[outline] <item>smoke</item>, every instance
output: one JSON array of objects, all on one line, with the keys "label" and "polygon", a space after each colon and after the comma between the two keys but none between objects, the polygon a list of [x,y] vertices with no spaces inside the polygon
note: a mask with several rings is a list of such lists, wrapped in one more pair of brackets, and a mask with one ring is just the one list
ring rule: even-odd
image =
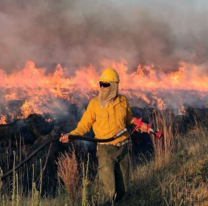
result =
[{"label": "smoke", "polygon": [[152,0],[148,1],[140,0],[104,0],[106,1],[80,0],[76,1],[70,0],[30,0],[12,1],[2,0],[0,3],[0,26],[1,30],[0,47],[0,68],[8,72],[15,68],[22,67],[27,60],[33,61],[38,65],[50,66],[59,63],[64,64],[72,70],[76,69],[81,66],[92,64],[99,68],[103,59],[111,59],[117,61],[124,59],[126,60],[130,69],[133,70],[139,65],[154,64],[156,69],[166,72],[177,70],[179,61],[184,61],[207,65],[208,55],[207,51],[208,47],[208,42],[206,39],[208,35],[208,29],[206,21],[208,16],[208,2],[205,0],[192,0],[178,1]]}]

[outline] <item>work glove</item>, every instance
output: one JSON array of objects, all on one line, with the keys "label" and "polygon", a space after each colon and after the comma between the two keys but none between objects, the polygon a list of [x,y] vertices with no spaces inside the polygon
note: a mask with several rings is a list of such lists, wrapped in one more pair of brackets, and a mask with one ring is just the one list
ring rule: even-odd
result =
[{"label": "work glove", "polygon": [[62,134],[60,138],[59,139],[60,142],[63,143],[68,143],[69,141],[69,137],[68,139],[69,133],[65,133],[67,134]]}]

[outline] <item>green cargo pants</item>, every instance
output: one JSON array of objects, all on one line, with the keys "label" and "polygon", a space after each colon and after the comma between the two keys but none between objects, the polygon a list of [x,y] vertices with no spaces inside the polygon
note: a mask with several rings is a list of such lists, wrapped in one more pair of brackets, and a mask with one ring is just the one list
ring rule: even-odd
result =
[{"label": "green cargo pants", "polygon": [[98,159],[98,172],[99,182],[100,182],[102,186],[102,190],[101,190],[105,196],[106,200],[110,198],[115,198],[115,202],[122,198],[125,194],[128,188],[129,182],[129,163],[128,148],[128,144],[126,144],[121,146],[105,145],[98,145],[97,155]]}]

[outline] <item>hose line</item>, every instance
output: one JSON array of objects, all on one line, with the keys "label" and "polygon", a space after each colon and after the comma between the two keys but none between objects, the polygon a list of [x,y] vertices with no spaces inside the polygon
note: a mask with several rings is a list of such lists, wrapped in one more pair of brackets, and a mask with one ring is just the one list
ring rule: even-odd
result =
[{"label": "hose line", "polygon": [[[109,142],[114,140],[120,136],[122,134],[128,130],[125,128],[112,137],[107,139],[96,139],[88,137],[76,135],[69,135],[69,139],[72,140],[81,140],[93,142]],[[60,141],[59,140],[60,136],[59,138],[53,138],[48,140],[43,144],[41,145],[35,150],[27,157],[21,162],[15,166],[15,171],[21,167],[24,164],[28,161],[35,155],[43,148],[48,144],[52,142]],[[1,180],[5,179],[8,176],[12,173],[14,169],[11,169],[2,176],[1,175]]]}]

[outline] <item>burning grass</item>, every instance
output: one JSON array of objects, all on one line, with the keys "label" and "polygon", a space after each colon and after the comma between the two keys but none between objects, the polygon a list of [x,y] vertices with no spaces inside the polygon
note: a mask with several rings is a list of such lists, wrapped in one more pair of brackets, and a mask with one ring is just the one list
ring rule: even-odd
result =
[{"label": "burning grass", "polygon": [[[59,64],[50,72],[46,68],[38,67],[31,61],[27,61],[23,68],[8,74],[0,68],[0,91],[1,95],[0,108],[0,124],[6,124],[10,123],[16,119],[22,119],[33,113],[44,115],[51,114],[50,121],[56,119],[60,116],[64,116],[68,112],[69,106],[75,104],[84,107],[90,99],[96,95],[99,89],[98,81],[100,73],[99,69],[93,66],[77,68],[73,75],[68,73],[71,68],[66,68]],[[153,65],[138,65],[135,71],[131,71],[126,61],[117,62],[105,59],[101,64],[104,68],[116,68],[119,73],[121,81],[119,88],[121,93],[129,98],[131,106],[156,108],[164,110],[173,108],[182,114],[185,106],[186,105],[192,105],[198,107],[207,107],[207,96],[208,90],[207,83],[208,79],[206,75],[202,79],[203,67],[185,62],[180,62],[178,67],[175,72],[167,73],[160,71]],[[72,115],[68,113],[68,116]]]}]

